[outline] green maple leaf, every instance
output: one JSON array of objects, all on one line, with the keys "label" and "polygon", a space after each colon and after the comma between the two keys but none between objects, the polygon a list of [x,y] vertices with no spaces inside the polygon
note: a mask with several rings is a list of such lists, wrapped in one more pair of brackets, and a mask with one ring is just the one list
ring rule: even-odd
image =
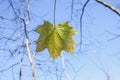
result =
[{"label": "green maple leaf", "polygon": [[68,25],[68,22],[63,22],[65,23],[60,24],[55,27],[50,22],[46,21],[45,20],[43,25],[39,25],[35,31],[40,34],[40,36],[37,41],[36,44],[37,45],[36,52],[40,52],[46,48],[48,48],[49,53],[52,58],[55,59],[59,56],[60,56],[62,50],[64,50],[68,52],[73,53],[74,51],[74,40],[73,42],[72,37],[76,32],[73,28]]}]

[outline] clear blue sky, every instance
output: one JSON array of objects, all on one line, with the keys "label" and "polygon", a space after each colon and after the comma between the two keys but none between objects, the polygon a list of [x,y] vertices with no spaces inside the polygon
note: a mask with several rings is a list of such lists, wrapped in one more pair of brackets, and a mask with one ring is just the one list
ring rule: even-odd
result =
[{"label": "clear blue sky", "polygon": [[[117,38],[113,40],[109,41],[108,40],[113,38],[115,36],[110,33],[119,34],[120,34],[119,29],[120,21],[119,16],[107,8],[100,4],[99,4],[93,0],[90,0],[90,2],[86,8],[85,11],[83,19],[83,43],[81,51],[79,51],[79,42],[80,38],[79,27],[79,15],[81,14],[80,10],[81,8],[81,4],[75,4],[74,9],[73,15],[73,19],[71,21],[71,0],[57,0],[56,17],[56,24],[58,24],[65,21],[69,21],[71,26],[73,26],[78,33],[73,38],[76,44],[75,47],[75,53],[73,54],[69,54],[63,51],[63,55],[65,59],[65,63],[67,72],[72,79],[73,80],[107,80],[104,71],[108,73],[110,76],[111,80],[120,80],[119,73],[120,75],[120,54],[119,56],[120,50],[120,38]],[[41,62],[34,61],[41,64],[40,66],[35,66],[36,68],[36,74],[37,80],[63,80],[67,80],[64,74],[61,69],[61,57],[57,57],[59,58],[54,62],[52,60],[49,56],[47,50],[45,50],[39,54],[35,56],[34,55],[35,59],[39,59]],[[47,20],[53,23],[53,5],[54,1],[52,0],[33,0],[30,11],[31,19],[30,25],[28,27],[29,32],[30,30],[29,37],[31,42],[36,41],[39,35],[32,31],[31,30],[35,29],[38,25],[43,23],[43,20]],[[17,55],[16,53],[14,57],[10,58],[10,54],[6,51],[0,50],[0,70],[1,70],[5,69],[13,64],[18,62],[21,58],[21,54]],[[8,22],[10,21],[0,19],[0,38],[3,37],[7,37],[11,35],[16,28],[16,26],[21,26],[18,24],[13,23],[15,22]],[[12,75],[15,79],[16,80],[20,80],[18,79],[19,71],[19,65],[16,65],[13,69],[14,75],[12,73],[12,69],[9,70],[2,73],[0,73],[0,80],[13,80],[13,79]],[[5,1],[0,0],[1,3],[0,8],[0,16],[4,16],[6,18],[12,19],[14,15],[11,11],[11,8],[7,8],[9,7],[7,0]],[[27,57],[28,56],[25,56],[23,62],[24,66],[23,67],[23,80],[32,80],[31,77],[30,69],[29,64]],[[20,41],[14,42],[10,41],[9,40],[7,45],[5,47],[5,44],[6,40],[4,40],[6,39],[0,40],[0,49],[4,48],[8,49],[12,49],[16,47]],[[119,3],[117,0],[112,0],[111,2],[108,0],[104,0],[117,8],[120,8]],[[31,46],[32,51],[34,54],[35,47],[34,42]],[[13,36],[14,39],[14,36],[20,36],[20,31]],[[81,0],[82,4],[86,1],[85,0]],[[58,70],[57,74],[55,70],[56,69]],[[74,0],[77,1],[79,0]],[[4,28],[6,29],[1,29]],[[61,75],[61,79],[60,78]]]}]

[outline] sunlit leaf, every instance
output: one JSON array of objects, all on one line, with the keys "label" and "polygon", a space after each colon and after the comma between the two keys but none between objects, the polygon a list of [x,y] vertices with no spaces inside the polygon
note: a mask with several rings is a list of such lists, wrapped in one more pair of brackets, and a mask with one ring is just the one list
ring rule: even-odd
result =
[{"label": "sunlit leaf", "polygon": [[74,51],[74,41],[72,40],[72,36],[76,33],[74,29],[68,25],[68,22],[63,22],[65,23],[60,24],[55,27],[49,22],[48,21],[44,21],[44,24],[43,25],[39,25],[35,31],[40,34],[40,36],[37,41],[36,44],[37,45],[36,52],[40,52],[46,48],[48,49],[50,56],[54,59],[55,59],[59,56],[60,56],[62,50],[64,50],[68,52],[73,53]]}]

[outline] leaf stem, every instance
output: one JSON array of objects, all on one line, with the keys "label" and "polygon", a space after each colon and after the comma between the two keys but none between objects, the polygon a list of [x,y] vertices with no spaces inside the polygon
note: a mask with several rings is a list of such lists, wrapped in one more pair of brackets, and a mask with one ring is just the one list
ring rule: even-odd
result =
[{"label": "leaf stem", "polygon": [[54,27],[55,29],[55,25],[56,17],[56,0],[54,0]]}]

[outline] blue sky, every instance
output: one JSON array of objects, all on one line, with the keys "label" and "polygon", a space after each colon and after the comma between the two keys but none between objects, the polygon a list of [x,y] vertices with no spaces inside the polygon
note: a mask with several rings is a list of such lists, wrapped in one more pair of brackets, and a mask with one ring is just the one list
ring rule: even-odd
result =
[{"label": "blue sky", "polygon": [[[71,0],[57,0],[56,17],[56,25],[65,21],[69,21],[71,26],[73,26],[78,33],[78,34],[74,35],[73,38],[76,44],[75,47],[75,52],[74,54],[70,54],[63,51],[62,53],[65,59],[65,63],[67,72],[72,79],[73,80],[107,80],[104,71],[108,73],[110,76],[111,80],[120,80],[119,73],[120,75],[120,68],[119,70],[120,64],[120,54],[119,56],[120,49],[119,51],[120,46],[119,45],[120,38],[117,38],[113,40],[109,41],[108,40],[113,38],[114,37],[113,33],[116,34],[120,34],[119,29],[120,22],[119,16],[107,8],[100,4],[99,4],[93,0],[90,0],[90,1],[87,7],[86,7],[83,19],[83,43],[81,51],[79,51],[79,42],[80,38],[79,27],[80,23],[79,22],[79,16],[81,13],[80,8],[81,10],[81,4],[75,4],[74,9],[73,15],[73,19],[71,21]],[[35,46],[36,48],[34,41],[36,41],[39,36],[38,34],[33,31],[37,26],[37,25],[42,24],[44,19],[53,23],[53,5],[54,1],[52,0],[34,0],[32,3],[30,12],[31,18],[30,26],[29,24],[28,26],[29,36],[30,42],[33,42],[30,47],[31,47],[31,52],[35,54]],[[35,68],[37,80],[67,80],[64,74],[64,72],[62,72],[61,57],[58,57],[55,62],[50,58],[47,49],[34,56],[35,60],[33,61],[37,64],[41,64],[40,66],[36,65],[36,70]],[[5,69],[13,64],[18,62],[21,58],[22,54],[15,54],[14,57],[10,57],[10,53],[8,51],[0,50],[0,70],[1,70]],[[5,20],[0,19],[0,34],[1,32],[0,38],[4,37],[8,37],[21,25],[11,21]],[[16,79],[14,80],[19,80],[19,65],[16,65],[13,69],[14,75],[12,73],[12,69],[9,70],[4,72],[0,73],[0,80],[13,80],[13,79],[12,75]],[[1,1],[0,10],[0,16],[4,16],[6,18],[13,19],[14,16],[13,13],[9,7],[7,0],[3,1]],[[25,56],[23,62],[24,66],[23,67],[23,80],[32,80],[30,71],[29,62],[26,55]],[[16,42],[12,41],[8,41],[7,45],[5,44],[6,40],[2,39],[1,41],[0,39],[1,45],[0,43],[0,48],[10,49],[12,50],[21,44],[22,39],[16,41]],[[119,8],[119,2],[116,0],[103,0],[110,4],[118,8]],[[21,36],[22,29],[21,29],[15,34],[14,34],[13,38],[16,39],[16,35],[19,39]],[[82,4],[86,1],[85,0],[81,0]],[[25,50],[20,48],[19,50],[23,50],[25,53]],[[59,70],[57,71],[57,73],[55,69]],[[4,28],[6,29],[1,29]]]}]

